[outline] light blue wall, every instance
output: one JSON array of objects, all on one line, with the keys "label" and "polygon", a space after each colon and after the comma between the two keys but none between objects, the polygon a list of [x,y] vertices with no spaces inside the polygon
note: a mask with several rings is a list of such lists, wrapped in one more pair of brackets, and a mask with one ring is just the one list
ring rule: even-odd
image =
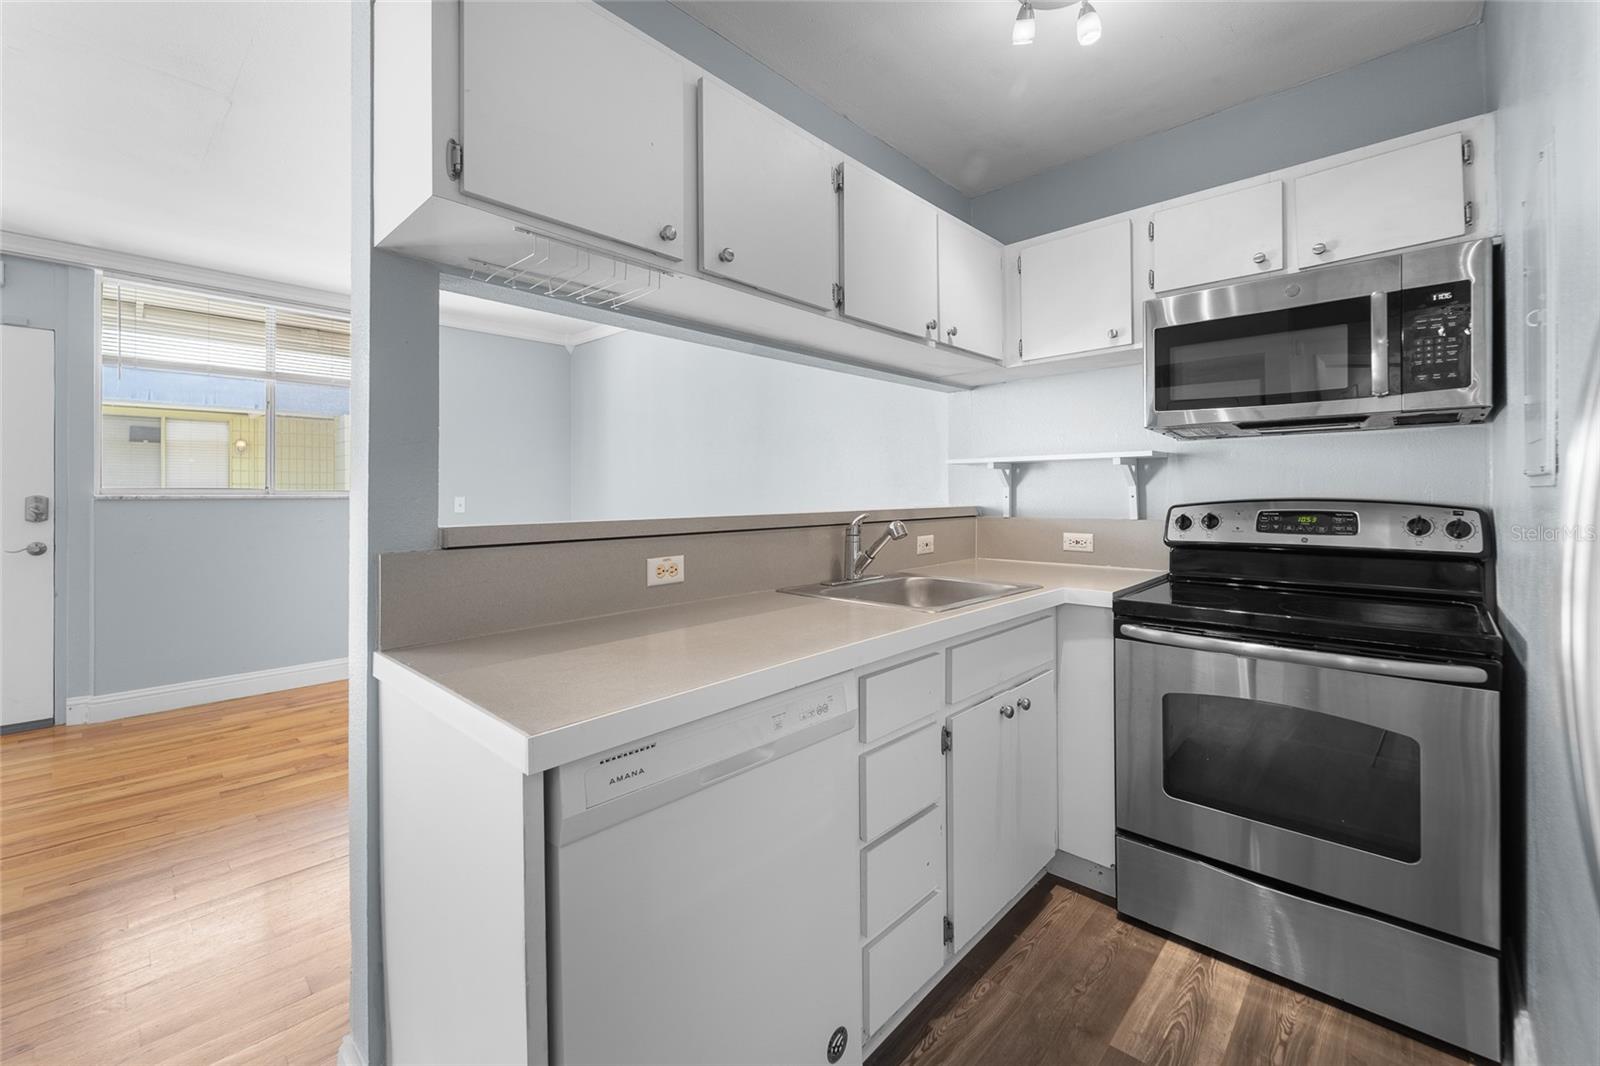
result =
[{"label": "light blue wall", "polygon": [[53,328],[57,334],[57,718],[61,717],[67,696],[96,695],[344,657],[346,648],[346,502],[342,500],[95,500],[94,272],[87,269],[6,256],[0,311],[7,323]]},{"label": "light blue wall", "polygon": [[63,719],[67,697],[93,694],[93,625],[92,570],[93,514],[90,504],[94,483],[94,415],[91,405],[71,405],[60,402],[66,397],[94,394],[94,347],[93,326],[95,286],[94,271],[5,255],[3,262],[4,284],[0,286],[0,318],[6,323],[55,331],[55,385],[58,402],[55,423],[55,648],[54,719]]},{"label": "light blue wall", "polygon": [[1484,83],[1481,27],[1474,25],[1288,90],[1252,100],[1169,130],[1134,140],[972,199],[969,219],[975,226],[1008,243],[1489,111]]},{"label": "light blue wall", "polygon": [[758,61],[665,0],[600,0],[601,5],[680,55],[834,147],[958,217],[967,219],[969,202],[963,194]]},{"label": "light blue wall", "polygon": [[253,499],[249,500],[97,500],[94,504],[94,687],[101,694],[342,658],[346,655],[348,505],[344,499]]},{"label": "light blue wall", "polygon": [[[1508,693],[1508,713],[1526,737],[1522,769],[1525,836],[1511,836],[1511,869],[1522,874],[1508,885],[1526,918],[1508,933],[1525,979],[1525,996],[1539,1062],[1558,1063],[1600,1062],[1600,887],[1588,875],[1578,821],[1574,784],[1558,686],[1561,588],[1559,540],[1518,535],[1520,530],[1556,530],[1564,488],[1533,487],[1522,474],[1524,426],[1520,404],[1512,404],[1494,423],[1492,449],[1495,473],[1492,498],[1501,535],[1498,566],[1502,624],[1523,665],[1522,682]],[[1506,239],[1506,277],[1518,280],[1523,267],[1525,211],[1538,150],[1554,145],[1553,215],[1557,218],[1554,304],[1561,439],[1571,441],[1586,373],[1600,370],[1600,146],[1600,4],[1490,1],[1485,16],[1490,103],[1498,112],[1497,166]],[[1506,379],[1513,396],[1519,392],[1525,356],[1524,331],[1513,326],[1506,335]],[[1506,285],[1506,321],[1519,324],[1529,309],[1519,282]],[[1530,1048],[1518,1047],[1518,1059],[1528,1061]]]},{"label": "light blue wall", "polygon": [[[564,347],[447,327],[440,329],[439,450],[439,525],[559,522],[571,518],[571,357]],[[457,515],[452,507],[456,496],[466,496],[467,512]]]}]

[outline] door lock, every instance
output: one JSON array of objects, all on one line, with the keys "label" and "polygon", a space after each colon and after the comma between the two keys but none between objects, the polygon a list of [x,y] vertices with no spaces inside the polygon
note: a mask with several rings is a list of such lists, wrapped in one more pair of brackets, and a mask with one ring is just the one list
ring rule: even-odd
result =
[{"label": "door lock", "polygon": [[24,521],[31,523],[41,523],[49,520],[50,510],[50,500],[48,496],[42,495],[31,495],[24,498]]}]

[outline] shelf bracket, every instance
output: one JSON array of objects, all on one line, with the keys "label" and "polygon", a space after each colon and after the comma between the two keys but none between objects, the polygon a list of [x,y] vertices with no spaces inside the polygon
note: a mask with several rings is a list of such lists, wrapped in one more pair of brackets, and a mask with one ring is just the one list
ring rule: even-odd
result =
[{"label": "shelf bracket", "polygon": [[1000,477],[1006,488],[1006,494],[1002,513],[1003,517],[1015,517],[1017,506],[1017,486],[1022,474],[1022,464],[1014,463],[997,463],[991,464],[991,468],[999,473]]},{"label": "shelf bracket", "polygon": [[1118,456],[1110,461],[1121,470],[1125,480],[1128,497],[1128,519],[1138,520],[1144,517],[1141,496],[1142,485],[1146,472],[1145,464],[1160,458],[1161,456],[1144,457]]}]

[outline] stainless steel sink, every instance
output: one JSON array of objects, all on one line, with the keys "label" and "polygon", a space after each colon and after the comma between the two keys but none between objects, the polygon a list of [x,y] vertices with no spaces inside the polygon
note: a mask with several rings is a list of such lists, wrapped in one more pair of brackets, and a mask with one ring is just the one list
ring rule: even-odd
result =
[{"label": "stainless steel sink", "polygon": [[947,611],[1038,589],[1039,585],[1002,583],[913,574],[890,574],[849,581],[817,584],[780,589],[784,593],[933,612]]}]

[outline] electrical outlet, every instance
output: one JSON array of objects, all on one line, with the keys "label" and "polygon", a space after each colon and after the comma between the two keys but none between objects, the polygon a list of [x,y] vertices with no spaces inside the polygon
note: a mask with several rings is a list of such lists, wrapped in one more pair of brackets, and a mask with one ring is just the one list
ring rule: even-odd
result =
[{"label": "electrical outlet", "polygon": [[647,559],[647,586],[654,586],[684,582],[684,558],[681,554],[675,556],[659,557]]},{"label": "electrical outlet", "polygon": [[455,496],[453,504],[453,511],[457,514],[465,514],[467,509],[465,496]]},{"label": "electrical outlet", "polygon": [[918,535],[916,542],[916,555],[932,554],[935,550],[935,536],[931,535]]},{"label": "electrical outlet", "polygon": [[1062,537],[1062,551],[1094,552],[1094,534],[1063,532]]}]

